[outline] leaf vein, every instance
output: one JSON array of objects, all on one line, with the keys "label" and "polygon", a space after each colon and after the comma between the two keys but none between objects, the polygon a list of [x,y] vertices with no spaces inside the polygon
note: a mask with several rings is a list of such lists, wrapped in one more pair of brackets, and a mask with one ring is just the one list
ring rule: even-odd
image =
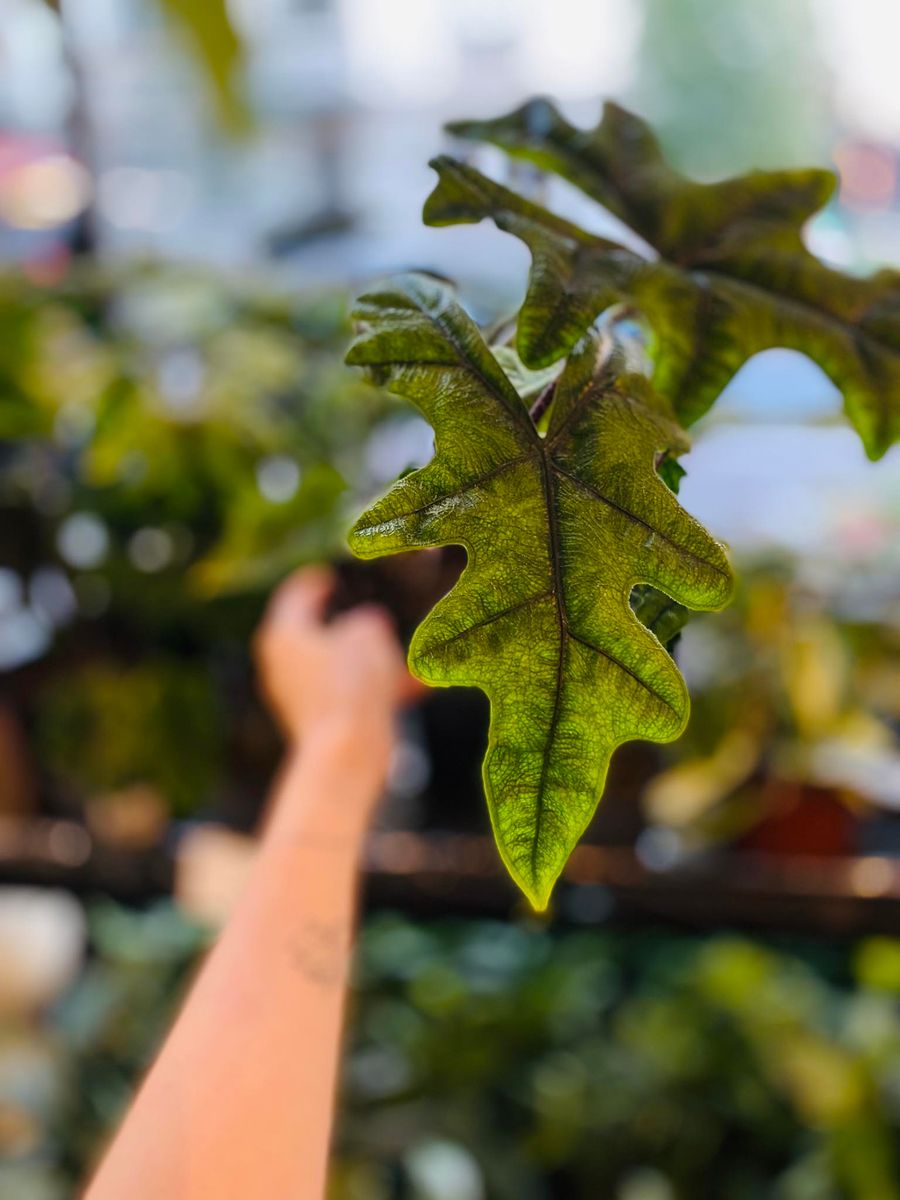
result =
[{"label": "leaf vein", "polygon": [[534,833],[531,848],[531,866],[533,877],[537,872],[537,853],[541,838],[541,830],[544,812],[543,799],[550,753],[554,741],[559,720],[561,699],[565,674],[567,638],[569,621],[566,608],[556,506],[556,489],[547,454],[541,452],[540,463],[543,480],[548,526],[548,535],[552,581],[552,590],[555,596],[559,636],[559,648],[553,709],[546,742],[547,752],[542,756],[541,772],[538,786]]},{"label": "leaf vein", "polygon": [[604,504],[620,513],[628,519],[666,542],[681,553],[693,559],[723,578],[730,578],[729,572],[706,559],[692,550],[679,543],[645,520],[607,496],[595,487],[566,470],[553,460],[553,469],[560,474]]},{"label": "leaf vein", "polygon": [[567,635],[574,641],[582,645],[587,649],[604,658],[616,666],[629,676],[646,691],[657,699],[667,708],[680,718],[680,714],[671,702],[653,688],[634,671],[615,655],[572,631],[568,628]]},{"label": "leaf vein", "polygon": [[479,629],[483,628],[532,604],[548,598],[552,595],[552,590],[548,588],[537,594],[531,595],[509,607],[471,624],[450,637],[434,643],[428,647],[429,651],[442,649],[448,646]]},{"label": "leaf vein", "polygon": [[[514,404],[466,353],[464,348],[457,339],[455,332],[449,323],[442,319],[442,313],[420,308],[426,317],[436,325],[461,364],[481,381],[487,391],[497,399],[523,430],[533,438],[538,437],[533,424],[527,417],[527,411],[516,393],[516,399],[520,403]],[[512,391],[512,384],[508,384]]]},{"label": "leaf vein", "polygon": [[369,526],[363,527],[368,531],[377,530],[396,521],[414,516],[464,495],[485,483],[528,461],[532,456],[528,453],[524,453],[499,465],[467,483],[463,487],[451,492],[444,492],[436,498],[422,505],[396,514],[388,519]]}]

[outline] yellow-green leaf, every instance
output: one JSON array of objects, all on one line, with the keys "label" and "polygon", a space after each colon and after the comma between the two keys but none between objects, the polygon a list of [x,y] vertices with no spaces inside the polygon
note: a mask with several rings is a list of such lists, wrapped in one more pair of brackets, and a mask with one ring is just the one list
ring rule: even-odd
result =
[{"label": "yellow-green leaf", "polygon": [[347,357],[416,405],[435,430],[435,455],[430,465],[403,478],[359,519],[350,536],[351,549],[362,558],[451,543],[465,546],[469,563],[455,587],[433,610],[415,634],[410,651],[410,668],[428,684],[478,686],[490,697],[492,714],[484,783],[497,843],[509,871],[537,908],[543,908],[569,854],[583,832],[602,793],[610,755],[618,744],[634,738],[667,741],[680,734],[689,712],[686,689],[674,662],[628,604],[635,586],[643,583],[693,609],[716,609],[728,601],[732,579],[724,551],[684,510],[653,468],[661,455],[685,450],[685,435],[645,378],[620,374],[591,334],[580,340],[558,381],[546,437],[538,434],[526,407],[474,325],[444,284],[411,274],[362,299],[356,315],[364,328]]},{"label": "yellow-green leaf", "polygon": [[241,91],[238,75],[244,61],[243,44],[232,23],[228,9],[227,0],[160,0],[162,6],[182,28],[211,86],[218,114],[224,125],[233,132],[244,132],[250,127],[252,120],[251,114]]}]

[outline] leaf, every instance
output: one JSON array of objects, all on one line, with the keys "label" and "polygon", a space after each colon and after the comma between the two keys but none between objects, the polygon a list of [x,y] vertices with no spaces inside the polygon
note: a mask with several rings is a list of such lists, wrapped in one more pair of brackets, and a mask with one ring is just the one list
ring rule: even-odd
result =
[{"label": "leaf", "polygon": [[559,379],[546,438],[539,436],[522,401],[474,326],[444,284],[411,274],[362,299],[356,315],[364,329],[347,356],[418,407],[435,430],[435,456],[429,465],[402,479],[361,517],[350,534],[351,549],[362,558],[451,543],[464,545],[469,563],[453,590],[434,608],[413,637],[409,666],[427,684],[478,686],[490,697],[492,717],[483,779],[497,843],[509,871],[537,908],[545,907],[555,880],[597,807],[612,750],[628,739],[670,740],[681,732],[689,710],[686,689],[674,662],[628,607],[632,588],[642,582],[697,610],[724,606],[731,589],[731,573],[721,547],[687,514],[653,469],[659,455],[685,448],[685,436],[645,379],[597,369],[598,341],[590,335],[580,341]]},{"label": "leaf", "polygon": [[236,479],[232,486],[232,496],[222,532],[210,552],[193,564],[188,575],[188,582],[203,598],[271,588],[290,571],[301,565],[327,560],[343,535],[341,501],[347,489],[346,482],[334,466],[326,462],[311,463],[304,471],[297,494],[287,502],[274,503],[261,495],[255,477]]},{"label": "leaf", "polygon": [[491,345],[491,351],[525,405],[530,408],[534,401],[554,382],[560,371],[560,365],[556,363],[547,368],[532,370],[523,364],[517,352],[511,345]]},{"label": "leaf", "polygon": [[182,28],[211,86],[219,117],[226,128],[234,133],[246,132],[252,124],[252,115],[236,83],[236,76],[244,61],[243,45],[231,21],[227,0],[160,0],[161,5]]},{"label": "leaf", "polygon": [[439,184],[426,201],[423,214],[425,223],[433,226],[476,222],[489,217],[501,229],[520,237],[531,251],[533,262],[529,278],[528,293],[518,316],[517,349],[525,364],[537,369],[554,363],[572,347],[602,310],[622,300],[629,292],[633,276],[646,266],[638,256],[613,242],[597,238],[486,178],[473,168],[442,155],[430,163],[439,175]]},{"label": "leaf", "polygon": [[830,199],[835,176],[821,169],[757,172],[711,184],[698,183],[678,173],[665,161],[653,132],[643,120],[613,104],[606,104],[601,123],[592,131],[573,127],[548,101],[536,100],[498,120],[456,123],[448,128],[457,136],[491,141],[509,153],[566,178],[628,225],[650,248],[645,254],[595,236],[490,181],[471,168],[444,156],[432,162],[440,181],[426,203],[425,218],[430,225],[477,221],[487,217],[526,242],[534,259],[518,334],[518,351],[528,366],[543,366],[563,356],[603,309],[622,299],[636,305],[650,323],[657,341],[654,384],[669,398],[681,423],[690,424],[707,411],[736,371],[754,354],[777,345],[800,351],[818,363],[842,393],[847,414],[871,458],[879,458],[900,435],[900,273],[886,270],[864,279],[831,270],[806,249],[802,239],[803,224]]}]

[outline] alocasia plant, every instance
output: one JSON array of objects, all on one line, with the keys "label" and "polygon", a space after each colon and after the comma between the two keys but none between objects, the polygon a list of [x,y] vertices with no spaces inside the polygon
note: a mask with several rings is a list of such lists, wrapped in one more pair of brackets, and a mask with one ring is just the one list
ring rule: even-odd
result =
[{"label": "alocasia plant", "polygon": [[[646,254],[591,234],[449,157],[434,160],[440,181],[425,205],[425,221],[436,225],[485,219],[525,240],[534,260],[512,347],[489,345],[446,284],[424,275],[406,275],[361,299],[356,315],[361,331],[347,358],[417,406],[436,432],[432,463],[404,477],[360,518],[349,536],[352,550],[362,558],[453,543],[465,546],[469,562],[458,583],[419,626],[410,650],[410,668],[428,684],[478,686],[490,696],[492,720],[483,777],[495,835],[504,863],[536,908],[546,907],[555,880],[596,809],[614,747],[631,738],[666,741],[679,735],[689,714],[686,687],[666,647],[692,610],[712,610],[727,604],[733,580],[723,549],[677,502],[678,457],[689,446],[684,428],[708,410],[735,371],[760,349],[778,345],[799,349],[821,364],[844,393],[847,412],[873,458],[900,436],[900,276],[885,271],[868,280],[845,277],[820,263],[802,244],[802,224],[830,196],[834,177],[820,170],[758,173],[716,184],[693,183],[668,167],[647,124],[612,104],[595,131],[574,129],[547,101],[535,101],[503,119],[451,126],[457,135],[486,139],[572,181],[630,226],[648,247]],[[648,363],[619,334],[623,307],[649,325],[652,381],[639,368]]]},{"label": "alocasia plant", "polygon": [[347,356],[416,404],[435,429],[435,457],[428,466],[407,476],[359,519],[349,538],[354,552],[365,558],[418,547],[464,544],[469,562],[459,582],[420,626],[411,644],[410,667],[427,683],[477,685],[491,697],[492,724],[483,777],[499,849],[513,877],[537,906],[545,906],[550,889],[595,809],[613,748],[629,738],[668,740],[680,734],[688,713],[687,691],[670,655],[628,607],[633,587],[644,582],[692,609],[713,609],[726,603],[732,580],[723,550],[682,508],[653,468],[660,456],[685,449],[684,433],[645,377],[618,373],[590,332],[578,342],[558,380],[547,433],[541,437],[525,405],[470,319],[442,283],[411,274],[361,301],[356,315],[365,328]]},{"label": "alocasia plant", "polygon": [[524,240],[534,256],[528,292],[519,317],[518,351],[527,365],[545,365],[563,356],[599,313],[620,299],[633,303],[648,320],[656,337],[654,381],[686,425],[708,410],[737,369],[758,351],[777,346],[800,350],[818,363],[843,394],[847,413],[871,458],[879,458],[900,435],[900,273],[884,270],[869,278],[852,277],[827,267],[804,247],[802,225],[827,202],[836,184],[833,173],[819,169],[761,172],[706,185],[688,179],[668,166],[646,122],[614,104],[607,104],[600,125],[588,131],[572,127],[548,101],[536,100],[498,120],[455,124],[450,129],[459,136],[494,142],[508,152],[563,176],[629,226],[652,250],[647,256],[590,234],[497,185],[468,166],[445,157],[432,162],[441,178],[425,206],[425,222],[436,224],[478,221],[485,217]]}]

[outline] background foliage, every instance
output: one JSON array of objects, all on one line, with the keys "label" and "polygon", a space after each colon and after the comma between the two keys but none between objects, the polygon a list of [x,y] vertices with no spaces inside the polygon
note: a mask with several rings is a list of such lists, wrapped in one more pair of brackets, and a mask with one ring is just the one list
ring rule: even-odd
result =
[{"label": "background foliage", "polygon": [[[386,914],[368,923],[361,942],[331,1200],[641,1200],[890,1200],[898,1194],[896,1154],[900,1127],[900,946],[891,940],[869,939],[855,950],[818,944],[772,946],[733,935],[698,939],[649,933],[616,934],[491,922],[416,922]],[[92,912],[95,958],[83,979],[60,1001],[40,1042],[11,1027],[4,1036],[0,1068],[10,1098],[3,1109],[2,1136],[12,1156],[0,1175],[3,1200],[63,1200],[79,1180],[166,1025],[172,1005],[206,938],[168,906],[137,914],[105,905]]]},{"label": "background foliage", "polygon": [[[244,430],[257,424],[252,375],[288,395],[314,359],[327,381],[345,334],[303,319],[303,369],[276,313],[299,308],[247,280],[246,264],[291,247],[282,278],[369,279],[389,265],[429,265],[461,279],[479,316],[511,302],[524,270],[522,247],[487,230],[419,230],[418,213],[440,118],[510,108],[528,91],[565,92],[566,115],[587,128],[602,90],[650,118],[676,166],[705,179],[761,167],[841,164],[842,194],[807,230],[810,244],[853,272],[897,256],[896,5],[764,0],[561,0],[558,6],[380,0],[258,4],[165,0],[105,5],[69,0],[63,14],[98,16],[92,39],[73,40],[96,127],[53,126],[52,137],[96,168],[92,226],[105,256],[127,249],[237,262],[241,278],[190,268],[103,269],[105,303],[94,267],[62,284],[4,286],[0,347],[5,398],[24,385],[26,424],[50,392],[53,418],[12,448],[2,427],[0,658],[27,649],[1,683],[0,736],[15,708],[40,778],[34,813],[71,813],[149,773],[163,814],[210,812],[249,823],[277,752],[253,700],[244,641],[275,574],[333,535],[321,527],[279,561],[279,545],[307,521],[288,498],[303,434],[295,405],[271,442]],[[518,1196],[594,1195],[593,1171],[616,1200],[670,1200],[673,1193],[807,1200],[886,1196],[884,1138],[897,1141],[896,946],[869,938],[858,951],[821,943],[773,951],[765,941],[618,933],[544,938],[534,929],[435,927],[386,918],[367,943],[336,1193],[342,1199],[482,1200],[499,1164],[516,1157]],[[777,353],[750,366],[695,452],[692,479],[744,546],[737,603],[684,631],[695,714],[684,737],[661,752],[634,746],[616,755],[612,784],[592,837],[631,848],[661,892],[670,868],[716,865],[724,887],[754,850],[790,876],[796,854],[816,854],[815,868],[846,873],[839,920],[866,895],[890,884],[898,834],[900,691],[897,590],[900,504],[894,460],[854,475],[858,446],[830,423],[839,406],[822,378]],[[161,1031],[204,936],[164,909],[141,914],[95,909],[89,972],[61,1007],[5,1022],[0,1040],[0,1195],[6,1200],[65,1198]],[[477,776],[485,716],[469,692],[434,693],[404,756],[428,774],[439,821],[484,830]],[[362,502],[421,456],[421,428],[396,411],[356,425],[357,401],[346,409],[353,462],[322,452]],[[63,90],[36,21],[17,43],[18,21],[41,4],[7,0],[3,43],[0,103],[16,129],[25,70],[41,121]],[[83,419],[109,374],[143,381],[122,410],[141,432],[135,446],[118,427],[106,484],[84,479],[84,464],[107,431]],[[223,144],[179,49],[189,44],[192,19],[226,117],[249,101],[259,136]],[[159,706],[196,685],[217,699],[209,748],[179,771],[188,749]],[[619,234],[568,188],[515,163],[497,178],[611,237]],[[0,246],[52,279],[71,229],[25,234],[0,225]],[[66,526],[68,516],[101,516],[107,554],[92,566],[69,563],[58,544],[98,548],[96,524]],[[206,400],[213,341],[218,397],[234,376],[242,413]],[[142,441],[172,468],[139,491]],[[790,546],[791,560],[747,562],[747,546]],[[98,736],[55,735],[52,713]],[[609,898],[592,888],[592,922],[609,919]],[[602,1094],[585,1077],[581,1037],[602,1080]],[[334,475],[324,471],[320,504],[332,512]],[[463,1032],[481,1058],[448,1054]],[[133,332],[130,297],[152,295]],[[453,887],[430,899],[450,909],[461,897]],[[155,833],[169,846],[180,826],[161,823]],[[185,490],[185,467],[198,471],[199,495]],[[779,921],[791,904],[765,897]],[[146,752],[169,738],[170,760]],[[415,828],[414,807],[390,818]],[[720,919],[713,886],[705,915]],[[590,1139],[610,1141],[609,1163]]]},{"label": "background foliage", "polygon": [[405,418],[388,398],[342,370],[339,356],[349,334],[342,302],[330,294],[299,300],[203,269],[147,265],[112,269],[83,267],[57,286],[37,286],[12,273],[0,278],[0,549],[4,603],[17,612],[4,688],[31,713],[43,766],[66,792],[96,793],[149,782],[170,810],[185,813],[211,803],[225,777],[266,777],[277,745],[254,707],[245,646],[272,583],[293,566],[312,560],[340,558],[350,514],[374,485],[370,438],[396,439],[403,468]]}]

